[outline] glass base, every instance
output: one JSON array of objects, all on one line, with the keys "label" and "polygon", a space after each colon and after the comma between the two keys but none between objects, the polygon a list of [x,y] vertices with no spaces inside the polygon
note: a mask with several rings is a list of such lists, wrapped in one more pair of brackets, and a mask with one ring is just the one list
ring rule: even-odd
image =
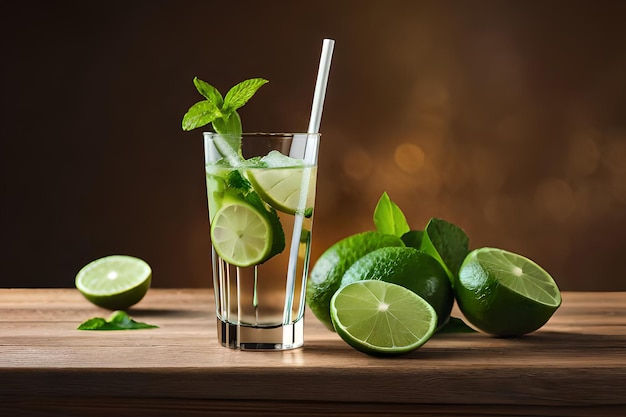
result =
[{"label": "glass base", "polygon": [[302,346],[304,339],[303,335],[304,319],[302,318],[297,322],[287,325],[256,327],[234,324],[225,322],[217,317],[217,324],[218,340],[223,346],[235,349],[254,351],[276,351],[294,349]]}]

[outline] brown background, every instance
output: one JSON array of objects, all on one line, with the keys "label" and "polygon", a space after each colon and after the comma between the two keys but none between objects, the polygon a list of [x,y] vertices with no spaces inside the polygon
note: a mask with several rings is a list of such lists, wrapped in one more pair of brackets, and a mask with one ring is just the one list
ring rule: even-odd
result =
[{"label": "brown background", "polygon": [[200,98],[191,82],[196,74],[224,91],[241,79],[260,76],[271,80],[241,112],[246,131],[303,131],[307,126],[322,38],[331,37],[337,41],[322,124],[323,140],[313,243],[313,261],[331,244],[349,234],[373,228],[371,213],[383,190],[401,206],[413,228],[422,228],[430,217],[440,217],[459,224],[469,233],[471,247],[496,246],[525,254],[547,268],[564,290],[626,290],[624,263],[626,228],[626,3],[619,1],[383,1],[221,1],[3,2],[0,6],[2,107],[0,128],[1,210],[0,286],[72,286],[75,273],[87,262],[107,254],[124,253],[145,258],[154,268],[154,287],[210,286],[209,241],[200,132],[181,132],[180,121],[187,108]]}]

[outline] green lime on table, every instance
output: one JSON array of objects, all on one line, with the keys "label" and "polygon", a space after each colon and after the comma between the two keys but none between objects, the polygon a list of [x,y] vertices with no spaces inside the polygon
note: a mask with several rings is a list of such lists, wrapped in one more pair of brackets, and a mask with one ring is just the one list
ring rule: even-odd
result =
[{"label": "green lime on table", "polygon": [[400,285],[412,291],[427,301],[435,309],[438,319],[437,328],[441,327],[449,320],[454,301],[454,293],[447,274],[438,261],[431,256],[414,248],[406,247],[385,247],[373,251],[365,255],[352,264],[342,277],[341,287],[356,281],[369,280],[379,280]]},{"label": "green lime on table", "polygon": [[349,236],[337,242],[330,247],[319,257],[312,270],[307,281],[306,296],[307,304],[316,317],[330,330],[334,330],[330,314],[330,300],[340,286],[343,275],[353,263],[366,254],[381,247],[396,246],[405,246],[399,237],[375,231],[369,231]]},{"label": "green lime on table", "polygon": [[342,339],[356,349],[372,355],[398,355],[412,351],[423,345],[434,333],[438,317],[431,305],[413,292],[399,285],[376,280],[354,282],[339,289],[331,299],[331,317],[336,330]]},{"label": "green lime on table", "polygon": [[81,269],[76,276],[75,283],[76,287],[90,302],[101,307],[113,310],[124,310],[139,302],[150,288],[152,273],[150,266],[144,261],[135,257],[124,255],[111,255],[91,262]]},{"label": "green lime on table", "polygon": [[244,199],[226,195],[221,207],[212,218],[210,232],[213,247],[219,256],[228,263],[240,267],[246,267],[262,263],[271,255],[273,239],[273,227],[266,213],[263,208],[255,206]]},{"label": "green lime on table", "polygon": [[562,299],[559,289],[550,274],[533,261],[521,255],[500,249],[486,247],[474,250],[468,254],[461,266],[455,288],[458,305],[468,321],[479,329],[487,333],[504,337],[520,336],[537,330],[546,323],[561,304]]}]

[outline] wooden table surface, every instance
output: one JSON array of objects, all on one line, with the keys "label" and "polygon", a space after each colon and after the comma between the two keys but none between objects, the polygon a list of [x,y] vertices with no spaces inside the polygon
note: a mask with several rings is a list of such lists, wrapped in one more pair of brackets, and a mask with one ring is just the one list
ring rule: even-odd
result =
[{"label": "wooden table surface", "polygon": [[563,305],[543,329],[518,339],[498,339],[478,333],[439,334],[419,349],[403,357],[382,359],[368,356],[350,348],[335,334],[325,329],[310,313],[307,317],[304,348],[282,352],[244,352],[227,349],[217,343],[212,291],[208,290],[176,290],[154,289],[129,313],[137,320],[159,325],[159,329],[105,332],[75,330],[78,323],[95,316],[107,317],[109,313],[90,304],[74,289],[0,289],[0,416],[40,415],[51,416],[182,416],[217,415],[224,416],[329,415],[568,415],[626,416],[626,293],[563,293]]}]

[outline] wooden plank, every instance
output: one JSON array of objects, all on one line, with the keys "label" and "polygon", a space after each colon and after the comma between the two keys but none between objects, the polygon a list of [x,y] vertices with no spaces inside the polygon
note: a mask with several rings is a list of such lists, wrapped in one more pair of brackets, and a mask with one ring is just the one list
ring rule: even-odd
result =
[{"label": "wooden plank", "polygon": [[[543,329],[523,338],[511,339],[493,338],[479,333],[438,335],[418,350],[399,358],[374,358],[353,350],[309,314],[305,328],[305,348],[283,352],[243,352],[226,349],[216,343],[212,293],[208,290],[173,290],[153,289],[131,314],[137,319],[160,325],[159,329],[119,332],[85,332],[74,329],[80,322],[90,317],[108,315],[107,311],[94,307],[72,289],[10,290],[0,290],[0,381],[0,402],[20,408],[28,393],[38,393],[42,408],[50,401],[72,398],[74,403],[88,408],[89,399],[97,404],[108,398],[125,398],[140,409],[166,396],[171,403],[194,401],[202,408],[248,400],[255,407],[263,403],[293,401],[293,409],[316,410],[311,405],[323,401],[344,405],[344,412],[359,415],[393,404],[399,415],[417,405],[428,411],[439,407],[454,415],[463,406],[475,410],[492,407],[493,415],[508,414],[518,405],[524,405],[530,415],[585,415],[581,414],[546,414],[574,407],[578,410],[601,410],[604,416],[626,408],[626,293],[564,293],[563,306]],[[359,408],[365,398],[372,407]]]}]

